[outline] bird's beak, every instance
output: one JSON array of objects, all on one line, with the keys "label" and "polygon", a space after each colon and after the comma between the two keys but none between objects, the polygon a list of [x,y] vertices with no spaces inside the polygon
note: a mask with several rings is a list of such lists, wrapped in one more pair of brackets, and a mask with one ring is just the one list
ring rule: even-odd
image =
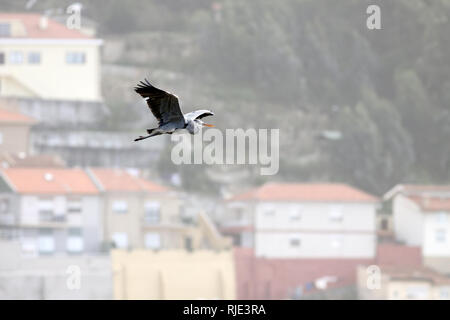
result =
[{"label": "bird's beak", "polygon": [[210,124],[208,124],[204,123],[203,126],[210,127],[216,127],[214,125]]}]

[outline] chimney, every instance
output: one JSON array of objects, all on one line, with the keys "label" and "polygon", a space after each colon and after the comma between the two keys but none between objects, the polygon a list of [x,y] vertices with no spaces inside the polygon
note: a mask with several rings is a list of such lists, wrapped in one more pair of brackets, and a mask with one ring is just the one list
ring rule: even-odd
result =
[{"label": "chimney", "polygon": [[40,18],[39,23],[39,28],[42,30],[46,30],[48,27],[48,17],[46,15],[42,15]]}]

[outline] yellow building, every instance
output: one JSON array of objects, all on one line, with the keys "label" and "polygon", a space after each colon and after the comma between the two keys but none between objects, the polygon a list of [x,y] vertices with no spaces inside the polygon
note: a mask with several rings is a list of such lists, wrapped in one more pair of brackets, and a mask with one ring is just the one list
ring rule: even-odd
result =
[{"label": "yellow building", "polygon": [[173,299],[177,300],[184,299],[236,299],[234,263],[232,250],[217,252],[211,251],[198,251],[190,252],[179,250],[175,250],[156,252],[145,250],[138,250],[130,252],[115,249],[111,254],[113,269],[114,299]]},{"label": "yellow building", "polygon": [[103,41],[91,37],[77,30],[68,28],[63,24],[54,21],[43,15],[35,14],[18,14],[0,13],[0,96],[7,97],[32,98],[51,100],[73,100],[98,102],[102,101],[100,87],[100,63],[99,48]]}]

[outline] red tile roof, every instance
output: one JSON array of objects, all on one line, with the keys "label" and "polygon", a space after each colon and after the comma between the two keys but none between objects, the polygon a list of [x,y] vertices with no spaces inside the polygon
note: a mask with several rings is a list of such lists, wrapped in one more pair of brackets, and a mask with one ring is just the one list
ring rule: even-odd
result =
[{"label": "red tile roof", "polygon": [[1,170],[2,175],[5,179],[13,188],[17,193],[32,194],[98,194],[99,192],[97,188],[86,173],[80,169],[45,168],[10,168]]},{"label": "red tile roof", "polygon": [[149,181],[142,178],[136,177],[132,175],[126,171],[121,169],[105,168],[90,168],[89,171],[94,179],[101,186],[99,186],[102,190],[109,191],[137,192],[141,191],[154,192],[163,192],[167,191],[167,188]]},{"label": "red tile roof", "polygon": [[392,243],[385,243],[377,245],[376,261],[376,265],[406,266],[422,266],[422,256],[420,247],[415,247]]},{"label": "red tile roof", "polygon": [[[0,13],[0,21],[20,21],[25,29],[25,35],[20,36],[20,38],[49,39],[87,39],[92,38],[77,30],[68,28],[64,25],[49,18],[47,27],[44,29],[40,28],[39,23],[42,15],[33,13]],[[12,38],[19,38],[19,37],[13,35]]]},{"label": "red tile roof", "polygon": [[37,122],[37,120],[33,118],[27,116],[21,113],[0,108],[0,123],[17,124],[32,124]]},{"label": "red tile roof", "polygon": [[450,210],[450,185],[414,185],[411,184],[407,185],[398,185],[393,188],[385,194],[384,199],[387,200],[393,197],[398,194],[402,194],[417,204],[422,210],[427,211],[446,211]]},{"label": "red tile roof", "polygon": [[374,196],[344,184],[324,183],[309,183],[305,184],[285,183],[268,183],[259,188],[236,196],[230,199],[230,201],[261,200],[259,201],[299,201],[322,202],[377,202],[379,199]]},{"label": "red tile roof", "polygon": [[432,282],[433,284],[440,285],[450,285],[450,278],[442,274],[430,269],[425,267],[407,266],[385,266],[381,265],[380,267],[382,274],[390,276],[391,281],[413,281],[420,280]]},{"label": "red tile roof", "polygon": [[404,184],[406,185],[401,185],[402,189],[402,191],[409,193],[414,193],[433,192],[446,192],[450,193],[450,185],[422,185]]},{"label": "red tile roof", "polygon": [[440,197],[420,196],[409,196],[408,198],[415,202],[424,211],[449,211],[450,209],[450,197],[444,198]]}]

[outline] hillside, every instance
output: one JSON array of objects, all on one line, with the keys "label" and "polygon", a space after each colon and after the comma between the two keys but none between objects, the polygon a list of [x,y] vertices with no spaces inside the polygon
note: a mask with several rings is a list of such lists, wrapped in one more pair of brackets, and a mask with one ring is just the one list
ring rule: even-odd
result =
[{"label": "hillside", "polygon": [[[270,179],[311,181],[320,180],[346,182],[379,195],[398,182],[442,183],[450,180],[450,0],[390,0],[381,2],[383,30],[368,30],[365,23],[367,6],[374,1],[288,0],[276,1],[168,1],[156,0],[143,2],[133,1],[97,1],[85,5],[84,14],[99,23],[99,35],[105,39],[104,62],[104,96],[112,111],[110,121],[104,125],[111,129],[136,128],[138,119],[147,111],[130,89],[138,79],[148,75],[158,84],[182,97],[186,108],[211,106],[217,114],[214,120],[221,128],[281,128],[280,173]],[[218,190],[218,184],[203,174],[204,168],[174,167],[161,160],[161,173],[166,174],[180,170],[182,175],[197,176],[187,187],[193,189]],[[318,138],[324,130],[341,131],[342,139],[334,141]],[[262,182],[262,177],[249,171],[252,178],[246,180],[250,185]],[[57,1],[39,1],[33,9],[37,11]],[[18,10],[17,2],[10,1],[10,10]]]}]

